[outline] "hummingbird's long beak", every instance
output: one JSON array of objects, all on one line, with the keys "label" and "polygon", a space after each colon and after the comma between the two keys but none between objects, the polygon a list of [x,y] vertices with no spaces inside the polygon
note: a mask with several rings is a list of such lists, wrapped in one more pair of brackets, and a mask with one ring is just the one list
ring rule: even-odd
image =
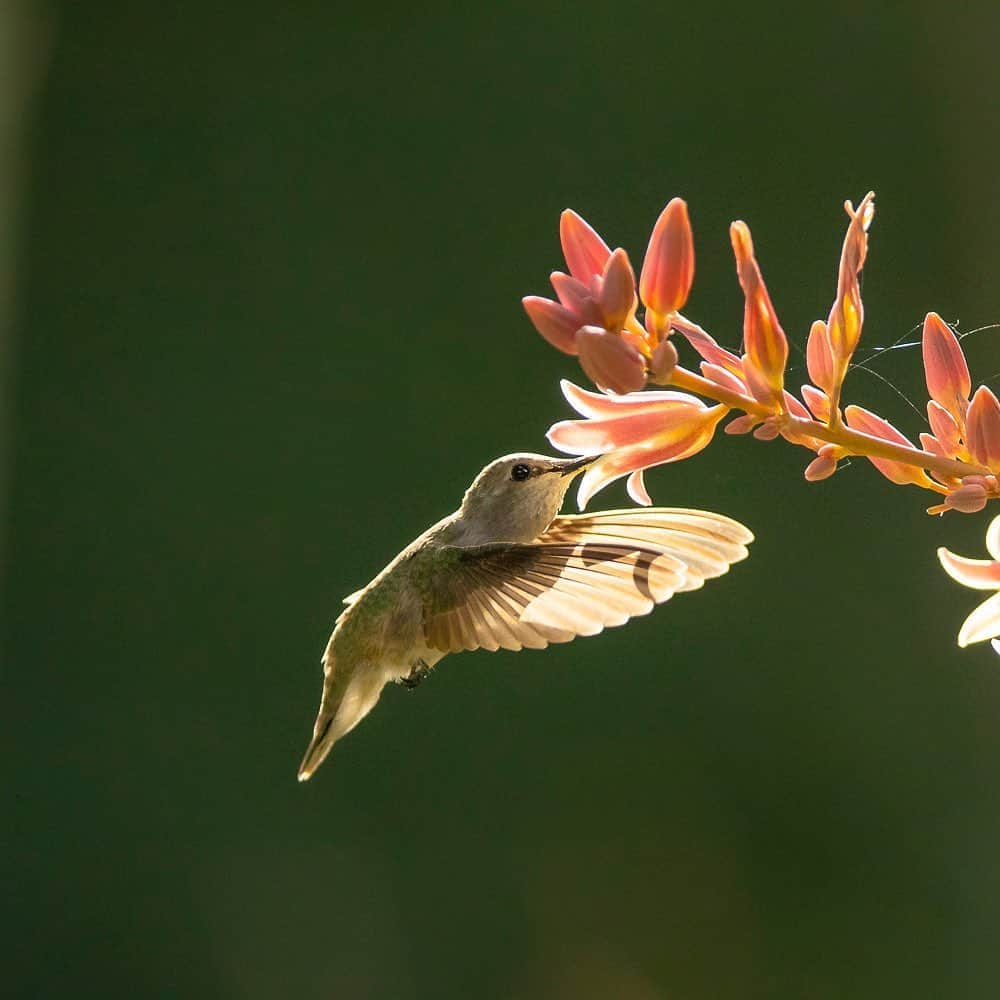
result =
[{"label": "hummingbird's long beak", "polygon": [[578,459],[567,460],[563,462],[555,463],[555,468],[561,476],[573,475],[589,466],[598,460],[601,456],[584,456]]}]

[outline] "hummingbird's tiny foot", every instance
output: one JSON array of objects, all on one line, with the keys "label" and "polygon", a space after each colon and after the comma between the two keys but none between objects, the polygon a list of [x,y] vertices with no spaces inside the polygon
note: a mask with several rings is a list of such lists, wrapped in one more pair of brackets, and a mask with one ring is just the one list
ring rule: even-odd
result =
[{"label": "hummingbird's tiny foot", "polygon": [[401,683],[409,689],[415,689],[427,675],[430,669],[427,663],[419,658],[411,667],[410,673],[400,678]]}]

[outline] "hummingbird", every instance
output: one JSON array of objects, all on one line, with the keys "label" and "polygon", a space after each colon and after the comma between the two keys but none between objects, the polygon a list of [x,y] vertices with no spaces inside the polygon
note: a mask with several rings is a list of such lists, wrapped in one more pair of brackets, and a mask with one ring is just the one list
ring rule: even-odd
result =
[{"label": "hummingbird", "polygon": [[389,563],[368,585],[346,597],[322,659],[324,677],[321,701],[312,736],[298,772],[299,781],[308,781],[333,747],[371,711],[389,681],[415,687],[445,655],[466,650],[536,649],[590,635],[648,613],[675,593],[696,589],[745,557],[753,533],[725,515],[692,509],[643,507],[558,516],[571,480],[599,457],[561,459],[527,453],[500,457],[482,469],[465,493],[459,509],[430,527]]}]

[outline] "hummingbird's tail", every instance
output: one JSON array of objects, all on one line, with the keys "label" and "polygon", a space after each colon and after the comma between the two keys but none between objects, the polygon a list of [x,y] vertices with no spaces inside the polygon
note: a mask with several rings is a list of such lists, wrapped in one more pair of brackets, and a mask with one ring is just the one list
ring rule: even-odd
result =
[{"label": "hummingbird's tail", "polygon": [[335,743],[357,725],[376,703],[386,680],[378,670],[360,664],[350,671],[337,667],[332,651],[329,647],[324,657],[324,688],[320,708],[314,725],[313,736],[300,765],[298,773],[298,781],[307,781],[325,759]]}]

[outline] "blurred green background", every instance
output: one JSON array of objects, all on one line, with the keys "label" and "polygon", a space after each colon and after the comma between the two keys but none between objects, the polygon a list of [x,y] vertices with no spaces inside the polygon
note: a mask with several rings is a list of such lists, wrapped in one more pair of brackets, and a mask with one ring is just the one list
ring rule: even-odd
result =
[{"label": "blurred green background", "polygon": [[[645,998],[995,997],[1000,976],[1000,664],[987,647],[958,652],[954,635],[980,595],[955,587],[936,566],[936,545],[982,557],[986,517],[926,518],[927,495],[893,486],[860,461],[819,486],[802,481],[808,454],[784,444],[722,437],[698,458],[648,476],[655,500],[727,511],[758,533],[751,559],[719,582],[621,630],[545,652],[451,657],[416,693],[395,687],[306,787],[294,780],[319,697],[319,659],[342,596],[366,582],[405,542],[456,505],[472,474],[498,453],[545,449],[545,428],[569,414],[556,381],[579,370],[535,335],[518,304],[558,266],[557,213],[569,204],[639,261],[657,211],[676,193],[690,202],[699,272],[687,313],[734,346],[742,314],[726,226],[746,218],[784,326],[796,344],[833,301],[845,199],[879,193],[866,282],[866,346],[892,344],[934,308],[966,329],[1000,320],[996,5],[943,9],[926,1],[903,6],[509,4],[97,3],[6,9],[6,93],[25,97],[4,139],[15,277],[7,343],[4,631],[4,979],[10,996]],[[846,393],[916,434],[924,425],[906,402],[873,377],[856,371]],[[919,350],[884,356],[875,367],[922,409]],[[979,381],[1000,369],[995,332],[966,342]],[[623,502],[620,484],[599,497],[598,507]]]}]

